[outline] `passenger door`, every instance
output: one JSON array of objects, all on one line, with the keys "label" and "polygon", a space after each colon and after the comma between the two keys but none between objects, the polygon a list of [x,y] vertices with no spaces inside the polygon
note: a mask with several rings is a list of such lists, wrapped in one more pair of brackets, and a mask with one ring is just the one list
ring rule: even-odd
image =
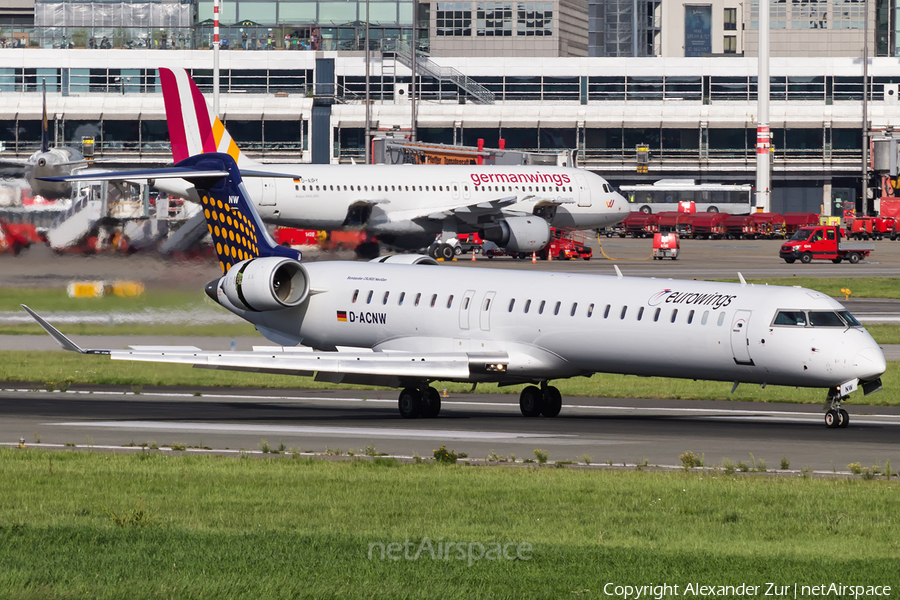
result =
[{"label": "passenger door", "polygon": [[732,324],[731,341],[732,351],[735,363],[741,365],[755,365],[749,351],[749,323],[752,311],[746,310],[737,310],[734,316]]},{"label": "passenger door", "polygon": [[[255,199],[260,206],[275,206],[277,201],[277,187],[279,178],[265,177],[262,180],[262,192],[259,199]],[[291,179],[284,179],[284,181],[291,183]]]},{"label": "passenger door", "polygon": [[590,188],[584,175],[580,173],[576,173],[575,176],[578,193],[578,206],[585,207],[589,207],[592,205],[592,201]]}]

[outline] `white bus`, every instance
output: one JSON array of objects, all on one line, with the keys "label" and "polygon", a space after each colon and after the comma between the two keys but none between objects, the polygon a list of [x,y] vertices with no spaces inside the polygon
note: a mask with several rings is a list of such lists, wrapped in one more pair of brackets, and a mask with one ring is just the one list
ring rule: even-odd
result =
[{"label": "white bus", "polygon": [[621,193],[629,201],[632,211],[640,211],[646,213],[657,213],[665,211],[677,211],[679,202],[694,201],[697,212],[719,212],[742,215],[752,213],[753,186],[749,184],[717,184],[713,183],[697,184],[694,180],[684,179],[664,179],[650,185],[646,184],[620,186]]}]

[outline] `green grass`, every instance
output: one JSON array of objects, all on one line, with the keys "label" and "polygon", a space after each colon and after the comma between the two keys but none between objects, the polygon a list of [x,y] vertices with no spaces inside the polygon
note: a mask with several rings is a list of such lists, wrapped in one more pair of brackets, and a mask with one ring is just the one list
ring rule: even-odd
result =
[{"label": "green grass", "polygon": [[[235,323],[227,323],[200,325],[169,323],[150,324],[136,323],[129,323],[113,325],[106,325],[90,323],[64,324],[58,326],[67,336],[89,335],[134,336],[142,335],[165,336],[209,336],[224,337],[259,336],[259,345],[266,345],[270,343],[258,334],[252,324],[242,321],[235,317]],[[0,335],[47,335],[43,329],[36,324],[6,325],[0,324]],[[900,339],[900,331],[897,338]],[[127,339],[122,340],[127,343]]]},{"label": "green grass", "polygon": [[[840,299],[844,298],[844,293],[840,290],[847,287],[852,293],[851,298],[871,298],[900,299],[900,286],[895,278],[830,278],[796,277],[790,278],[748,279],[747,282],[761,285],[798,286],[813,289]],[[738,282],[738,279],[722,279],[726,282]]]},{"label": "green grass", "polygon": [[141,296],[133,297],[106,296],[99,298],[69,298],[65,288],[0,288],[0,311],[22,311],[20,304],[25,304],[38,312],[64,311],[69,312],[100,312],[117,311],[134,312],[146,309],[188,309],[215,305],[205,297],[202,286],[197,286],[197,290],[187,291],[170,291],[148,290]]},{"label": "green grass", "polygon": [[[858,585],[894,585],[900,565],[900,521],[894,515],[900,491],[895,483],[879,480],[728,476],[718,473],[675,473],[537,468],[500,468],[291,459],[248,459],[151,454],[119,455],[0,449],[0,566],[0,595],[12,598],[267,598],[515,598],[601,597],[605,583],[761,584],[757,597],[763,597],[766,582],[813,584],[836,581]],[[529,560],[447,560],[433,560],[425,553],[416,560],[382,560],[377,549],[369,560],[369,545],[412,542],[416,549],[424,539],[456,543],[530,543]]]},{"label": "green grass", "polygon": [[[196,369],[186,365],[115,361],[103,356],[85,356],[72,353],[29,351],[0,351],[0,382],[28,382],[42,389],[47,382],[113,385],[278,388],[341,389],[376,389],[369,386],[343,385],[315,382],[312,378]],[[657,398],[812,403],[817,404],[824,401],[824,390],[771,386],[741,385],[735,394],[730,394],[732,383],[599,374],[589,378],[577,378],[553,381],[564,396],[592,396],[634,398]],[[850,400],[854,403],[888,406],[900,406],[900,362],[888,362],[888,370],[882,378],[884,389],[863,399],[861,392],[854,393]],[[494,384],[484,384],[477,387],[479,393],[518,394],[524,386],[498,387]],[[439,389],[445,387],[454,394],[468,393],[472,385],[448,382],[432,384]]]}]

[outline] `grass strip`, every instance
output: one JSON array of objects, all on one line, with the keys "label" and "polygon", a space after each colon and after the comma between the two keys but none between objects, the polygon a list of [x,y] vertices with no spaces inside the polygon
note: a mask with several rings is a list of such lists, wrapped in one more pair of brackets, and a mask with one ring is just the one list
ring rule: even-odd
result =
[{"label": "grass strip", "polygon": [[[259,336],[259,345],[271,345],[268,341],[257,333],[253,325],[235,317],[235,323],[224,323],[197,325],[170,323],[145,324],[141,323],[124,323],[111,326],[91,323],[55,324],[66,336],[180,336],[205,336],[228,337]],[[0,325],[0,335],[48,335],[38,324],[32,323],[17,325]],[[900,326],[896,337],[900,340]],[[122,342],[127,343],[125,338]]]},{"label": "grass strip", "polygon": [[[771,278],[747,279],[747,282],[759,285],[790,286],[798,286],[815,290],[829,295],[840,300],[845,296],[841,289],[850,289],[852,293],[851,298],[867,298],[900,299],[900,286],[897,286],[895,278],[884,277],[838,278],[795,277],[791,278]],[[738,282],[738,279],[720,279],[724,282]]]},{"label": "grass strip", "polygon": [[25,304],[39,312],[63,311],[70,312],[79,312],[140,311],[146,309],[189,309],[215,305],[205,297],[202,286],[198,285],[196,290],[147,290],[143,295],[132,297],[122,297],[111,295],[95,298],[69,298],[65,288],[0,288],[0,311],[21,311],[20,305]]},{"label": "grass strip", "polygon": [[[857,585],[891,585],[897,582],[900,520],[893,518],[900,488],[886,480],[751,477],[713,472],[678,473],[535,468],[497,468],[431,464],[400,465],[391,460],[342,462],[291,458],[247,459],[150,453],[121,455],[0,449],[0,565],[0,591],[13,598],[414,598],[555,598],[602,595],[605,584],[651,583],[761,586],[751,597],[764,597],[767,582],[808,585],[835,582]],[[475,559],[478,544],[511,543],[528,559]],[[428,550],[416,554],[426,541],[455,545],[448,559],[432,559]],[[403,544],[399,560],[382,559],[378,544]]]},{"label": "grass strip", "polygon": [[[37,387],[65,387],[74,384],[153,386],[343,389],[377,389],[370,386],[340,385],[317,382],[307,377],[194,369],[187,365],[113,361],[104,356],[87,356],[71,353],[31,351],[0,351],[0,382],[30,382]],[[825,396],[824,390],[773,386],[741,385],[734,394],[730,393],[732,383],[601,374],[588,377],[553,381],[564,396],[722,400],[765,402],[823,403]],[[900,362],[888,362],[888,370],[882,378],[884,390],[864,398],[859,391],[852,396],[850,402],[887,406],[900,406]],[[482,384],[476,389],[480,393],[518,394],[524,386],[499,387],[495,384]],[[439,390],[444,387],[454,394],[469,393],[472,384],[438,382],[433,384]]]}]

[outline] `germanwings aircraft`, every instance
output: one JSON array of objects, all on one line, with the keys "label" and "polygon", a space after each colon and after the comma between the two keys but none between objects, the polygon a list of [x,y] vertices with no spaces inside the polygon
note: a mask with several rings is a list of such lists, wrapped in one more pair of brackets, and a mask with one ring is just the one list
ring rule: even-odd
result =
[{"label": "germanwings aircraft", "polygon": [[[83,350],[32,311],[24,307],[67,351],[109,354],[111,359],[190,364],[203,368],[314,376],[320,381],[400,387],[399,410],[403,417],[436,417],[442,405],[432,381],[496,382],[501,385],[528,384],[519,395],[522,415],[555,417],[561,410],[561,395],[551,380],[608,373],[820,388],[827,390],[827,426],[846,427],[850,420],[840,401],[859,386],[867,394],[880,389],[887,363],[877,343],[841,304],[825,294],[802,288],[607,276],[442,267],[433,259],[417,255],[385,256],[370,262],[300,262],[299,252],[274,244],[250,198],[237,166],[231,155],[215,153],[191,157],[166,170],[125,173],[129,177],[183,178],[196,186],[224,275],[206,285],[206,294],[221,306],[248,321],[278,347],[262,347],[250,352],[205,352],[193,347]],[[650,340],[678,339],[681,351],[655,351]]]},{"label": "germanwings aircraft", "polygon": [[[548,166],[350,165],[260,164],[244,156],[217,116],[212,113],[198,88],[184,69],[159,68],[174,162],[202,153],[220,152],[229,154],[241,169],[253,169],[261,176],[245,179],[246,188],[264,222],[302,228],[332,230],[346,228],[363,229],[389,245],[412,250],[430,245],[440,233],[443,241],[456,240],[456,233],[481,233],[483,237],[514,252],[530,252],[542,249],[550,238],[550,227],[586,229],[602,228],[621,221],[631,212],[628,203],[603,178],[585,170]],[[198,202],[198,194],[181,180],[156,180],[155,187]],[[446,243],[433,249],[436,255],[452,259],[454,247]],[[360,247],[360,255],[378,256],[377,242]]]}]

